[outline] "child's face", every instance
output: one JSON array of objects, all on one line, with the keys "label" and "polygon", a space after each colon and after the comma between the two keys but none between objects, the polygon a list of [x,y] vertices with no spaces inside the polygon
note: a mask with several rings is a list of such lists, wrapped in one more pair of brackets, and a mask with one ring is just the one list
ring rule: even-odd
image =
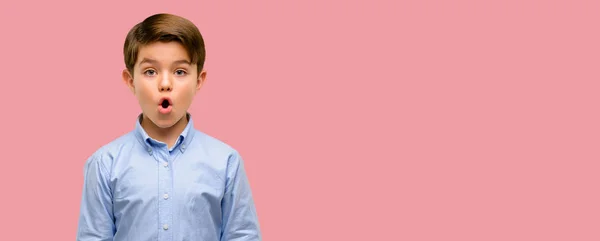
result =
[{"label": "child's face", "polygon": [[189,63],[190,59],[184,47],[178,42],[155,42],[141,47],[138,52],[138,57],[132,74],[125,70],[123,72],[123,79],[137,98],[142,110],[144,117],[151,120],[154,124],[160,128],[169,128],[178,122],[181,118],[185,116],[190,106],[194,96],[201,87],[206,75],[205,71],[198,75],[197,65]]}]

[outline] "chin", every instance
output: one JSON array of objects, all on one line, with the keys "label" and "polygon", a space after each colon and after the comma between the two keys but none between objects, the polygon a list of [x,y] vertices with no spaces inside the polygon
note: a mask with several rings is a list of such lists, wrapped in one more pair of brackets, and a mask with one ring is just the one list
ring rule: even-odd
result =
[{"label": "chin", "polygon": [[169,118],[167,119],[158,119],[155,121],[152,122],[156,123],[154,124],[160,128],[169,128],[175,125],[175,124],[179,121],[173,118]]},{"label": "chin", "polygon": [[175,125],[178,121],[178,119],[173,116],[166,117],[158,115],[155,115],[149,118],[152,123],[159,128],[164,129],[169,128]]},{"label": "chin", "polygon": [[170,122],[162,121],[158,121],[160,122],[155,122],[155,125],[160,128],[162,129],[166,129],[171,127],[175,125],[176,122]]}]

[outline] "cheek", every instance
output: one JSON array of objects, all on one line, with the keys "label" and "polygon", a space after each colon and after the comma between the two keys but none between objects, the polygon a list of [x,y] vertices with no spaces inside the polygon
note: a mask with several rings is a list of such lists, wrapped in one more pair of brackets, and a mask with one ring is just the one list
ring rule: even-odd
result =
[{"label": "cheek", "polygon": [[183,87],[181,92],[180,93],[180,97],[181,99],[186,101],[187,102],[191,101],[195,93],[195,88],[196,86],[192,84],[187,84],[189,85],[181,86]]},{"label": "cheek", "polygon": [[178,106],[182,108],[186,108],[190,106],[192,101],[192,93],[191,93],[188,91],[183,91],[179,93],[178,94],[177,98]]},{"label": "cheek", "polygon": [[135,94],[140,102],[145,103],[150,102],[152,96],[152,92],[149,86],[147,85],[136,84],[135,87]]},{"label": "cheek", "polygon": [[182,102],[189,103],[191,101],[193,94],[193,92],[185,91],[187,92],[182,92],[180,98],[180,99],[184,101]]}]

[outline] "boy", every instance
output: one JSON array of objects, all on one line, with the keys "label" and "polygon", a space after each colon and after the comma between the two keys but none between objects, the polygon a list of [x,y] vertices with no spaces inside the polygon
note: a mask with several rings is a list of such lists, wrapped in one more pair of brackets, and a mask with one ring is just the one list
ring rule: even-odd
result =
[{"label": "boy", "polygon": [[242,160],[238,152],[226,144],[195,129],[191,115],[187,112],[194,96],[205,81],[206,72],[203,68],[205,57],[204,41],[197,27],[185,18],[168,14],[157,14],[147,18],[133,27],[127,35],[124,46],[124,56],[126,67],[122,74],[123,80],[136,97],[142,110],[136,120],[134,130],[99,148],[85,163],[84,183],[78,227],[77,240],[84,241],[98,240],[163,241],[195,241],[262,240],[251,191]]}]

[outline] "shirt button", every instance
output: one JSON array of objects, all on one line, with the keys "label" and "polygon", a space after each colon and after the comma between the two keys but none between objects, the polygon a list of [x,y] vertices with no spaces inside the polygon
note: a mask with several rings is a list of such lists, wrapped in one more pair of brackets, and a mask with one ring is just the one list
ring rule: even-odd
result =
[{"label": "shirt button", "polygon": [[168,194],[164,194],[163,197],[165,200],[169,198],[169,195]]},{"label": "shirt button", "polygon": [[164,230],[168,230],[169,226],[168,228],[168,224],[164,224],[163,227]]},{"label": "shirt button", "polygon": [[164,167],[168,167],[168,163],[165,162],[163,165]]}]

